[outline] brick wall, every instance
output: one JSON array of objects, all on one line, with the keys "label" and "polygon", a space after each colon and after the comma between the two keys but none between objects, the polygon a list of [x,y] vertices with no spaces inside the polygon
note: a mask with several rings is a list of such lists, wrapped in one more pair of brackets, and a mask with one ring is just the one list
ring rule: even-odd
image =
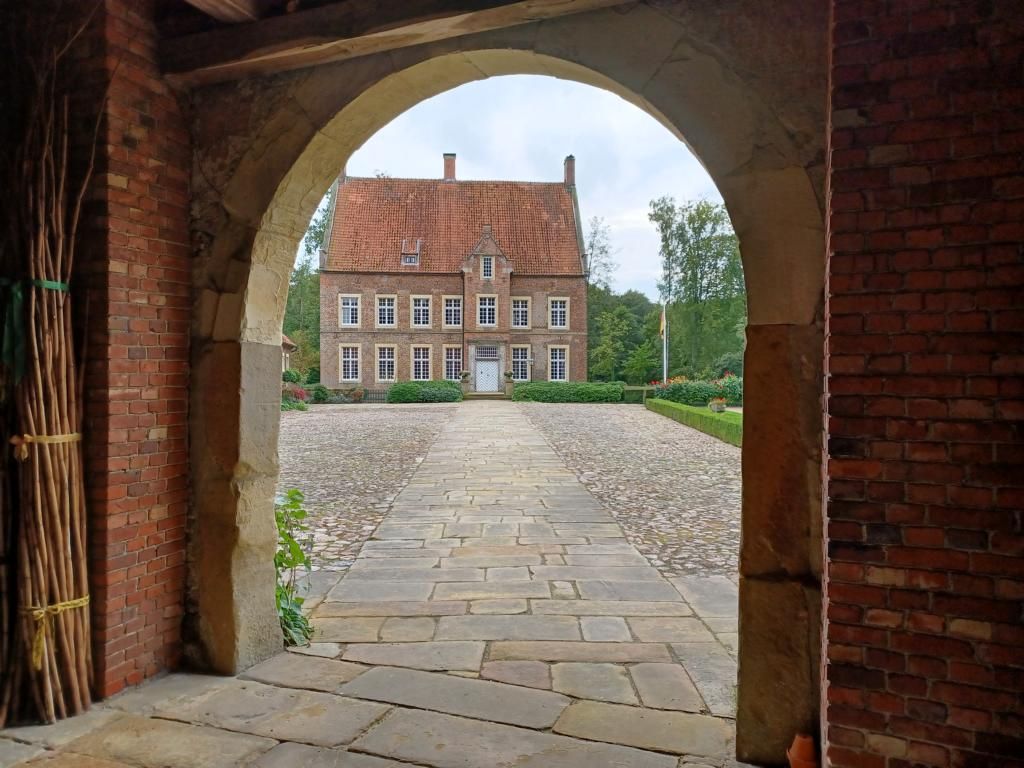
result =
[{"label": "brick wall", "polygon": [[[187,126],[175,96],[159,77],[151,1],[106,0],[97,36],[86,43],[84,66],[105,67],[105,81],[116,66],[102,125],[98,165],[84,225],[88,232],[79,274],[87,287],[86,461],[89,508],[96,691],[103,697],[177,664],[181,652],[180,632],[185,574],[185,529],[188,499],[187,428],[188,351],[190,314],[189,173],[191,158]],[[96,82],[94,90],[101,94],[106,83]]]},{"label": "brick wall", "polygon": [[898,768],[921,765],[965,768],[1022,765],[1024,725],[1021,601],[1024,596],[1020,419],[1024,416],[1024,376],[1021,243],[1024,239],[1024,90],[1021,86],[1022,20],[1019,3],[1001,1],[835,0],[831,78],[831,150],[827,321],[828,519],[827,731],[829,760],[835,768]]}]

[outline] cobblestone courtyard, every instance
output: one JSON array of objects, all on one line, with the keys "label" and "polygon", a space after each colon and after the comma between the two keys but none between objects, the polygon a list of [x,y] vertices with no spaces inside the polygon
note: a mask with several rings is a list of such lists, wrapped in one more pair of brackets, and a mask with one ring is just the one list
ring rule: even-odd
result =
[{"label": "cobblestone courtyard", "polygon": [[[667,523],[643,521],[641,509],[656,502],[627,492],[628,510],[612,491],[665,468],[641,469],[643,453],[612,452],[607,472],[597,477],[592,450],[578,443],[604,433],[643,447],[634,433],[651,428],[657,441],[694,445],[689,429],[636,416],[639,407],[570,407],[541,409],[504,402],[472,402],[442,407],[345,407],[287,415],[282,429],[283,486],[303,486],[316,517],[318,570],[308,602],[315,633],[311,646],[282,653],[233,679],[176,673],[104,702],[88,714],[56,725],[0,731],[0,765],[30,765],[48,768],[198,768],[233,766],[256,768],[733,768],[737,622],[736,584],[724,575],[679,575],[660,550],[650,550],[658,569],[632,545]],[[709,514],[694,467],[726,460],[698,440],[683,492],[701,497],[700,515]],[[676,558],[693,535],[683,532],[674,539]],[[299,451],[310,470],[298,475],[293,463]],[[345,538],[336,550],[329,540],[336,530]],[[368,476],[354,479],[349,472],[363,466]],[[651,493],[665,493],[666,484],[654,481]]]}]

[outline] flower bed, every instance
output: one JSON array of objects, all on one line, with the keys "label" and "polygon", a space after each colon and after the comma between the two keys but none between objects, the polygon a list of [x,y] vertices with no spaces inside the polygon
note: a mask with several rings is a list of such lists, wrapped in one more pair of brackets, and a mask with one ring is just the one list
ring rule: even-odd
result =
[{"label": "flower bed", "polygon": [[651,396],[655,398],[698,407],[706,406],[713,398],[724,398],[728,406],[740,406],[743,401],[743,378],[732,375],[727,375],[718,380],[689,380],[681,377],[669,380],[666,384],[658,384]]},{"label": "flower bed", "polygon": [[661,399],[648,399],[645,406],[650,410],[738,447],[742,446],[742,414],[733,412],[714,413],[705,407],[690,406]]}]

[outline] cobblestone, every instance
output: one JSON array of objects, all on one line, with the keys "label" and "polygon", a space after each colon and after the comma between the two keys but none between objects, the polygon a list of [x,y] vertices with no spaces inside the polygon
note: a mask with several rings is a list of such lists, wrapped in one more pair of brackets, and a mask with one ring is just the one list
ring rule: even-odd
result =
[{"label": "cobblestone", "polygon": [[393,500],[407,482],[444,426],[454,414],[455,406],[433,404],[426,406],[317,405],[304,412],[282,412],[279,445],[280,474],[278,492],[297,487],[304,493],[309,516],[313,569],[343,572],[351,565],[361,547],[385,517]]},{"label": "cobblestone", "polygon": [[634,405],[594,404],[559,405],[535,403],[517,404],[589,491],[613,514],[629,541],[664,575],[725,575],[734,579],[738,568],[741,492],[740,449]]}]

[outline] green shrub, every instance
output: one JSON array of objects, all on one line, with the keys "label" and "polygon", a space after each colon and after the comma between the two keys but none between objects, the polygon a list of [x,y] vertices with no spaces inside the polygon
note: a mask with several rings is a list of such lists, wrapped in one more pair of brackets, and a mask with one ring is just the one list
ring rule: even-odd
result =
[{"label": "green shrub", "polygon": [[312,401],[319,404],[323,403],[327,403],[331,395],[330,391],[323,384],[315,384],[312,388]]},{"label": "green shrub", "polygon": [[743,385],[743,378],[735,376],[729,376],[716,380],[687,380],[656,387],[651,396],[655,398],[698,407],[704,406],[714,397],[724,397],[730,406],[742,405]]},{"label": "green shrub", "polygon": [[623,403],[640,404],[645,400],[644,395],[646,390],[649,397],[652,388],[644,386],[626,386],[623,393]]},{"label": "green shrub", "polygon": [[444,380],[432,380],[430,381],[409,381],[397,382],[389,388],[387,396],[387,403],[419,403],[442,402],[457,402],[463,400],[460,383]]},{"label": "green shrub", "polygon": [[293,400],[283,399],[280,407],[281,411],[308,411],[308,404],[299,400]]},{"label": "green shrub", "polygon": [[715,361],[712,366],[714,376],[719,378],[731,374],[738,377],[743,377],[744,359],[744,355],[743,351],[737,351],[724,354]]},{"label": "green shrub", "polygon": [[308,371],[305,379],[305,383],[310,384],[315,384],[320,383],[320,368],[317,366],[311,366]]},{"label": "green shrub", "polygon": [[736,446],[742,446],[742,414],[733,412],[713,413],[705,407],[694,407],[660,399],[648,399],[645,406],[650,410]]},{"label": "green shrub", "polygon": [[625,385],[621,382],[600,383],[590,382],[530,382],[516,385],[513,392],[513,400],[522,401],[559,403],[572,402],[595,403],[622,402]]},{"label": "green shrub", "polygon": [[302,611],[303,598],[300,594],[299,573],[309,574],[310,560],[299,539],[309,530],[304,521],[308,512],[303,508],[304,497],[300,490],[290,489],[275,505],[275,516],[278,538],[274,561],[277,576],[276,595],[276,605],[285,645],[306,645],[311,637],[312,629],[307,618]]},{"label": "green shrub", "polygon": [[303,383],[303,378],[300,371],[293,369],[285,369],[282,374],[282,381],[288,383],[299,384]]}]

